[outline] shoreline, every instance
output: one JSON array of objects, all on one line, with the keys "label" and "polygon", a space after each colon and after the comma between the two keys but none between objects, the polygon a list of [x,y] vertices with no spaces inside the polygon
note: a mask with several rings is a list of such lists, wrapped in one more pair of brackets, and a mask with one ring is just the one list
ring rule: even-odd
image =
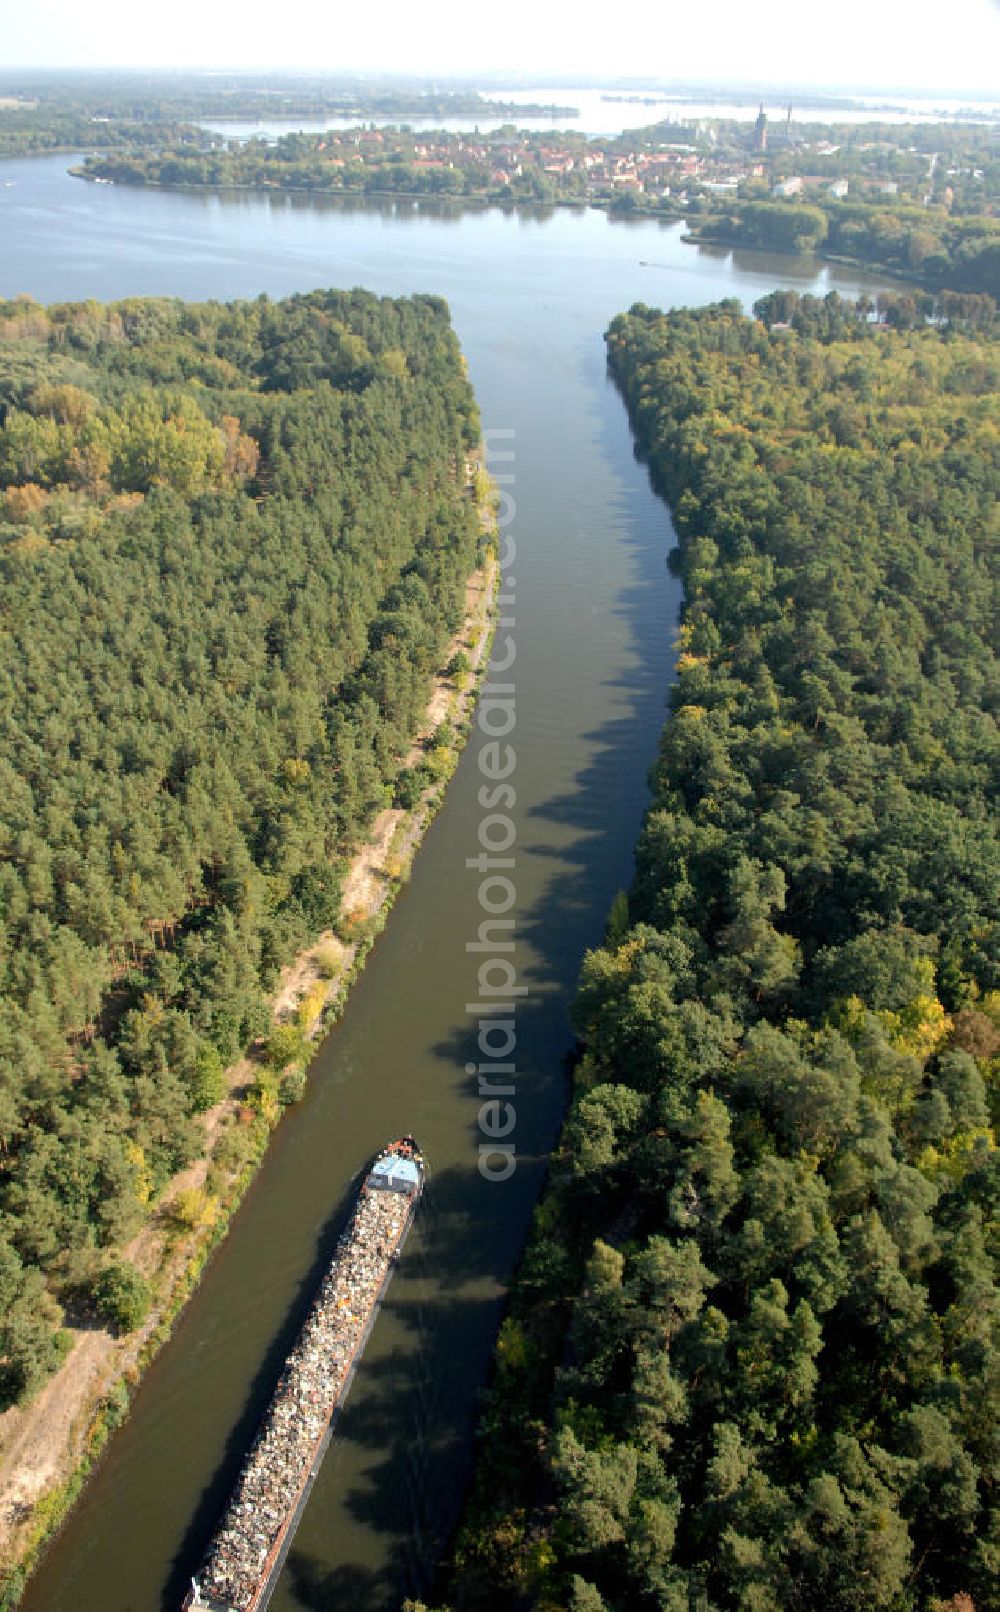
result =
[{"label": "shoreline", "polygon": [[[73,1506],[113,1432],[127,1418],[130,1393],[167,1339],[267,1155],[267,1142],[285,1110],[257,1081],[265,1071],[263,1038],[226,1070],[227,1094],[203,1117],[205,1144],[201,1155],[168,1183],[149,1222],[123,1251],[152,1281],[155,1297],[147,1320],[135,1332],[118,1337],[92,1321],[66,1328],[75,1339],[67,1358],[29,1404],[0,1414],[0,1612],[16,1606],[34,1567]],[[435,733],[447,722],[457,736],[431,779],[412,808],[384,807],[370,823],[347,864],[337,930],[323,931],[282,970],[271,1002],[272,1025],[299,1021],[309,1042],[306,1069],[326,1033],[336,1022],[402,887],[427,829],[445,800],[447,786],[461,756],[494,635],[499,576],[490,494],[478,507],[487,553],[466,580],[465,613],[435,673],[422,721],[401,764],[401,770],[428,756]],[[217,1155],[226,1137],[240,1144],[236,1161],[228,1169]],[[485,462],[481,448],[467,467],[471,486]],[[450,674],[448,667],[459,652],[466,654],[469,670]]]},{"label": "shoreline", "polygon": [[932,296],[938,295],[942,287],[935,291],[920,280],[901,269],[891,268],[878,262],[852,257],[848,255],[822,251],[796,252],[783,248],[741,241],[730,235],[701,236],[687,232],[680,237],[684,244],[707,247],[718,247],[727,251],[758,252],[790,257],[798,261],[813,261],[832,264],[916,287]]},{"label": "shoreline", "polygon": [[181,194],[220,193],[269,196],[305,196],[339,202],[380,200],[400,200],[426,202],[474,211],[492,208],[539,210],[560,207],[584,211],[588,209],[612,213],[619,209],[628,217],[642,217],[673,224],[685,219],[685,209],[672,212],[638,206],[622,208],[622,197],[581,197],[559,196],[544,198],[503,197],[498,194],[462,195],[424,191],[351,189],[331,190],[314,186],[241,184],[150,183],[110,179],[89,173],[79,166],[66,170],[70,176],[92,184],[118,185],[131,189],[141,189]]},{"label": "shoreline", "polygon": [[[127,188],[182,194],[219,194],[309,197],[339,203],[377,201],[408,201],[430,203],[457,211],[481,211],[491,208],[532,212],[562,208],[584,211],[590,209],[626,219],[658,222],[668,226],[687,221],[687,209],[668,210],[647,206],[628,192],[620,197],[576,197],[560,196],[542,199],[506,198],[496,194],[462,196],[422,191],[353,189],[336,191],[305,185],[143,183],[107,179],[73,166],[67,170],[70,176],[92,184],[122,185]],[[934,295],[939,293],[905,270],[849,255],[819,251],[803,253],[773,246],[747,243],[728,235],[699,236],[688,231],[680,237],[685,245],[721,248],[728,251],[756,251],[800,261],[811,259],[912,286]]]}]

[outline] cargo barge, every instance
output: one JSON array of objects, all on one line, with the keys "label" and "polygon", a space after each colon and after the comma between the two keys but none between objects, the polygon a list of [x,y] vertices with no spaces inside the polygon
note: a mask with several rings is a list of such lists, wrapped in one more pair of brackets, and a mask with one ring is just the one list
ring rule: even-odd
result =
[{"label": "cargo barge", "polygon": [[303,1511],[410,1227],[423,1189],[425,1163],[413,1137],[406,1136],[388,1145],[374,1160],[363,1181],[351,1220],[340,1238],[319,1291],[280,1378],[221,1521],[182,1604],[183,1612],[195,1607],[210,1612],[263,1612],[269,1603]]}]

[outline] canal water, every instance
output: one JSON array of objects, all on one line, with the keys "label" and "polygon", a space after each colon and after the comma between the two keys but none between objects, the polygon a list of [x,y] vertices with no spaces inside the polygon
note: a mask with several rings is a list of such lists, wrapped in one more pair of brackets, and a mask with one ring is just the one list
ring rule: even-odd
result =
[{"label": "canal water", "polygon": [[178,1607],[342,1221],[361,1165],[390,1136],[412,1130],[430,1159],[430,1188],[272,1603],[276,1612],[379,1612],[431,1587],[434,1565],[453,1527],[470,1467],[473,1431],[507,1279],[521,1247],[565,1102],[569,999],[584,949],[598,941],[612,896],[626,884],[664,709],[679,594],[665,563],[673,538],[669,517],[634,458],[623,406],[606,378],[602,334],[610,317],[636,300],[667,306],[737,296],[747,305],[777,283],[853,295],[878,284],[786,258],[701,250],[682,244],[680,225],[610,221],[602,212],[456,213],[415,205],[321,205],[272,197],[173,194],[85,184],[67,177],[65,157],[0,162],[0,294],[30,293],[41,301],[157,294],[219,299],[353,284],[395,294],[427,289],[448,297],[488,430],[507,432],[517,558],[511,577],[516,697],[516,965],[529,990],[517,1012],[516,1174],[491,1185],[477,1171],[477,1097],[464,1065],[477,1054],[471,1004],[477,997],[478,874],[465,866],[479,852],[478,747],[474,737],[343,1019],[319,1052],[305,1100],[282,1121],[260,1175],[176,1331],[136,1394],[134,1409],[35,1578],[24,1603],[29,1612],[163,1612]]}]

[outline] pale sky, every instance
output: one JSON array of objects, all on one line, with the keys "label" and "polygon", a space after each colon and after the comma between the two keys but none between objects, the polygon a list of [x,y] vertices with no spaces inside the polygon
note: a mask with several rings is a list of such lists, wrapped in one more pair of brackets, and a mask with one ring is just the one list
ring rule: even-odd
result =
[{"label": "pale sky", "polygon": [[125,0],[0,0],[0,67],[177,66],[405,72],[442,75],[483,71],[565,76],[582,75],[868,87],[980,93],[1000,99],[1000,0],[839,0],[821,7],[803,0],[641,0],[601,7],[557,0],[508,0],[484,6],[459,0],[214,0],[169,0],[168,4]]}]

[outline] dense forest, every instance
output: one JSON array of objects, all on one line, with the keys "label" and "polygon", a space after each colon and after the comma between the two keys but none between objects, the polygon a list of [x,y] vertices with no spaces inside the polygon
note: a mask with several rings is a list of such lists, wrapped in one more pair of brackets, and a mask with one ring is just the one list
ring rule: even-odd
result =
[{"label": "dense forest", "polygon": [[581,1045],[572,1106],[500,1337],[473,1490],[446,1597],[455,1609],[538,1607],[553,1612],[876,1612],[985,1612],[1000,1605],[996,1320],[1000,1176],[994,1133],[1000,1053],[1000,901],[997,562],[999,344],[959,327],[890,330],[872,323],[866,306],[776,292],[747,319],[736,302],[664,315],[639,304],[608,329],[609,361],[656,484],[672,507],[686,597],[672,696],[630,893],[615,902],[604,946],[587,956],[574,1014]]},{"label": "dense forest", "polygon": [[371,814],[389,800],[444,647],[459,622],[481,539],[465,465],[479,434],[477,411],[445,304],[432,296],[395,301],[357,291],[228,304],[146,300],[41,307],[26,299],[0,304],[0,1292],[0,1405],[29,1396],[62,1356],[61,1305],[90,1305],[128,1317],[129,1266],[116,1257],[152,1211],[169,1176],[200,1150],[199,1113],[222,1095],[222,1070],[270,1021],[266,998],[284,961],[338,917],[342,860]]}]

